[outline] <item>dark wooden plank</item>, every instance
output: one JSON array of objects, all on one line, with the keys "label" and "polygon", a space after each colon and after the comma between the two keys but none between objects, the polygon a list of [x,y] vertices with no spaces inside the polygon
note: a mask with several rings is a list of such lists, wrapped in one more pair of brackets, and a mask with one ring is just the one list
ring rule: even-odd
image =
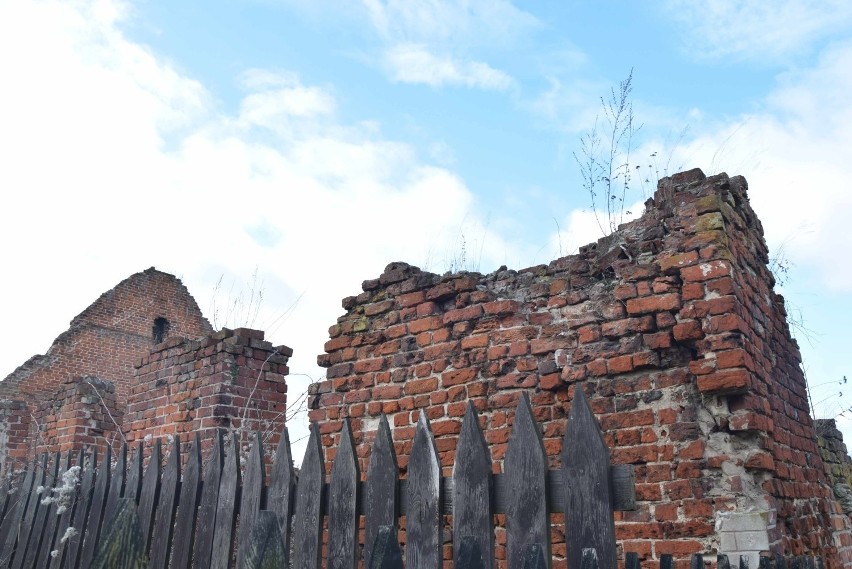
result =
[{"label": "dark wooden plank", "polygon": [[[39,554],[32,567],[46,567],[49,565],[50,557],[60,517],[57,513],[57,506],[55,502],[50,504],[46,510],[47,516],[42,543]],[[54,500],[53,491],[60,483],[61,475],[71,467],[71,452],[67,453],[65,461],[63,461],[61,453],[57,452],[54,459],[54,474],[52,487],[49,491],[51,500]]]},{"label": "dark wooden plank", "polygon": [[703,555],[697,553],[692,555],[690,565],[690,569],[704,569],[704,564]]},{"label": "dark wooden plank", "polygon": [[33,527],[27,552],[22,567],[39,567],[38,559],[46,556],[45,548],[49,547],[52,542],[52,535],[47,539],[48,523],[48,514],[52,509],[50,503],[45,504],[46,499],[51,497],[59,472],[60,457],[57,452],[54,459],[49,461],[46,465],[45,479],[43,483],[43,492],[39,494],[37,499],[41,502],[38,509]]},{"label": "dark wooden plank", "polygon": [[[29,549],[33,546],[30,542],[30,538],[34,534],[33,527],[36,521],[38,511],[43,508],[40,504],[45,483],[47,470],[48,458],[48,454],[43,454],[40,463],[34,463],[35,472],[35,476],[24,516],[21,522],[16,549],[13,556],[11,565],[12,569],[21,569]],[[38,539],[42,536],[35,536]]]},{"label": "dark wooden plank", "polygon": [[673,556],[670,554],[661,554],[660,557],[659,569],[673,569],[674,566],[673,561]]},{"label": "dark wooden plank", "polygon": [[232,432],[230,436],[229,451],[225,458],[225,463],[220,482],[213,543],[213,550],[210,569],[228,569],[231,565],[237,512],[238,508],[240,484],[240,464],[238,443],[236,434]]},{"label": "dark wooden plank", "polygon": [[140,441],[128,472],[127,478],[122,496],[133,499],[138,505],[141,496],[144,450],[143,442]]},{"label": "dark wooden plank", "polygon": [[[739,555],[739,569],[749,569],[750,561],[748,555]],[[703,560],[701,566],[693,566],[692,569],[703,569]],[[693,564],[695,561],[693,555]]]},{"label": "dark wooden plank", "polygon": [[730,569],[730,564],[729,557],[725,554],[717,554],[717,569]]},{"label": "dark wooden plank", "polygon": [[284,548],[286,561],[285,566],[289,566],[291,520],[293,511],[296,482],[296,477],[294,469],[288,431],[285,426],[282,433],[274,459],[269,487],[267,491],[267,509],[274,512],[278,518],[279,526],[281,533],[281,541]]},{"label": "dark wooden plank", "polygon": [[[56,551],[58,555],[52,556],[50,564],[51,569],[57,569],[65,566],[65,562],[68,552],[68,529],[73,526],[71,525],[74,518],[74,514],[77,508],[78,502],[76,498],[72,500],[69,493],[67,503],[59,505],[62,509],[60,516],[58,523],[52,551]],[[67,476],[70,488],[71,479],[76,477],[73,472],[80,472],[85,465],[85,458],[84,451],[81,449],[77,454],[77,463],[73,466],[69,465],[73,451],[69,451],[66,463],[68,467],[64,473],[60,475],[64,483]]]},{"label": "dark wooden plank", "polygon": [[787,563],[786,559],[784,555],[779,555],[776,557],[775,564],[775,569],[787,569]]},{"label": "dark wooden plank", "polygon": [[145,553],[140,521],[137,512],[136,501],[130,498],[121,498],[117,504],[116,515],[107,522],[105,535],[99,547],[91,569],[148,569],[148,561]]},{"label": "dark wooden plank", "polygon": [[406,522],[407,541],[406,550],[406,561],[408,569],[440,569],[442,564],[441,471],[440,461],[427,416],[421,411],[417,424],[409,459],[407,485],[405,494],[407,503]]},{"label": "dark wooden plank", "polygon": [[455,562],[454,569],[487,569],[484,563],[482,552],[480,545],[480,540],[473,536],[467,535],[453,541],[459,541],[458,546],[459,553]]},{"label": "dark wooden plank", "polygon": [[282,541],[277,515],[273,512],[263,510],[258,512],[250,538],[245,545],[246,549],[238,569],[283,569],[287,567],[285,560],[286,556]]},{"label": "dark wooden plank", "polygon": [[618,511],[631,511],[636,510],[636,499],[634,470],[633,465],[627,464],[621,464],[617,465],[611,465],[610,469],[611,483],[611,489],[613,504],[613,510]]},{"label": "dark wooden plank", "polygon": [[167,569],[168,561],[172,546],[172,539],[180,480],[180,467],[181,461],[179,436],[175,435],[172,442],[172,448],[163,471],[155,525],[153,530],[151,551],[149,556],[151,569]]},{"label": "dark wooden plank", "polygon": [[582,550],[581,565],[580,564],[581,569],[600,569],[600,562],[595,548],[591,547],[589,548],[585,548]]},{"label": "dark wooden plank", "polygon": [[65,569],[76,569],[79,565],[79,560],[82,547],[83,535],[80,530],[86,527],[94,486],[97,463],[97,449],[94,448],[83,470],[80,492],[77,498],[71,525],[76,531],[67,541],[67,549],[64,564]]},{"label": "dark wooden plank", "polygon": [[504,480],[509,489],[506,519],[507,557],[509,569],[522,569],[524,562],[524,549],[529,544],[539,544],[543,550],[545,559],[550,560],[550,542],[546,484],[547,476],[547,460],[540,431],[535,421],[527,394],[522,393],[517,406],[512,430],[504,462]]},{"label": "dark wooden plank", "polygon": [[209,569],[211,564],[215,529],[215,523],[219,489],[224,461],[223,432],[217,429],[215,436],[213,448],[209,462],[205,472],[198,514],[198,525],[193,553],[192,565],[193,569]]},{"label": "dark wooden plank", "polygon": [[196,514],[200,502],[201,492],[201,447],[200,434],[196,431],[194,443],[188,453],[187,465],[180,488],[180,492],[174,532],[174,545],[170,565],[171,569],[188,569],[190,562],[196,522]]},{"label": "dark wooden plank", "polygon": [[104,513],[103,518],[105,522],[109,520],[116,514],[119,499],[121,498],[127,476],[127,456],[128,450],[126,442],[122,447],[112,471],[109,491],[106,503],[104,507]]},{"label": "dark wooden plank", "polygon": [[567,497],[565,509],[565,536],[569,568],[580,566],[584,549],[593,548],[596,552],[599,569],[617,569],[616,550],[610,471],[610,453],[605,443],[599,426],[581,388],[577,385],[564,438],[561,456],[564,481]]},{"label": "dark wooden plank", "polygon": [[382,413],[373,446],[368,468],[364,499],[365,508],[364,559],[367,566],[371,566],[372,552],[380,526],[391,526],[397,529],[398,507],[398,478],[398,468],[390,428],[386,416]]},{"label": "dark wooden plank", "polygon": [[7,472],[3,479],[2,487],[0,487],[0,522],[5,519],[9,504],[12,502],[12,484],[15,479],[14,473]]},{"label": "dark wooden plank", "polygon": [[[523,560],[522,569],[547,569],[549,565],[548,558],[545,556],[544,549],[541,544],[535,543],[531,543],[526,545],[525,545],[522,551],[523,555]],[[638,565],[634,568],[627,567],[627,569],[639,569]]]},{"label": "dark wooden plank", "polygon": [[357,562],[358,541],[357,536],[358,525],[357,504],[357,493],[360,474],[349,419],[345,418],[340,440],[331,472],[328,496],[329,506],[327,568],[332,569],[355,569]]},{"label": "dark wooden plank", "polygon": [[480,427],[477,414],[472,402],[469,401],[458,442],[453,473],[454,482],[453,515],[454,559],[458,565],[460,557],[460,546],[464,538],[471,538],[475,540],[481,552],[484,567],[489,568],[494,567],[494,540],[492,506],[492,467],[490,454]]},{"label": "dark wooden plank", "polygon": [[[772,562],[770,558],[766,556],[759,556],[759,569],[771,569]],[[814,569],[816,569],[817,564],[814,562]]]},{"label": "dark wooden plank", "polygon": [[0,567],[6,567],[10,564],[21,521],[26,510],[26,506],[30,496],[35,472],[34,463],[27,466],[24,471],[14,476],[10,474],[7,480],[7,499],[6,512],[0,522]]},{"label": "dark wooden plank", "polygon": [[295,505],[294,528],[292,537],[293,543],[293,558],[292,569],[318,569],[320,566],[322,527],[321,505],[323,496],[324,468],[323,453],[318,425],[314,423],[310,428],[310,434],[297,485]]},{"label": "dark wooden plank", "polygon": [[154,442],[148,464],[142,479],[142,487],[138,504],[138,513],[142,534],[144,549],[146,553],[150,550],[152,532],[155,519],[156,507],[159,500],[161,481],[162,447],[159,437]]},{"label": "dark wooden plank", "polygon": [[368,569],[403,569],[403,565],[401,549],[397,540],[397,527],[390,525],[384,525],[379,528],[375,541],[372,548],[372,560]]},{"label": "dark wooden plank", "polygon": [[240,502],[240,517],[237,544],[237,566],[240,567],[244,564],[242,559],[246,545],[250,541],[258,513],[263,507],[262,503],[265,471],[263,447],[261,434],[255,431],[255,441],[249,454],[245,468],[245,475],[243,479]]},{"label": "dark wooden plank", "polygon": [[94,558],[96,547],[99,542],[101,529],[103,522],[104,509],[108,494],[111,475],[111,447],[107,444],[104,458],[97,473],[87,525],[85,531],[80,566],[85,568],[90,566]]}]

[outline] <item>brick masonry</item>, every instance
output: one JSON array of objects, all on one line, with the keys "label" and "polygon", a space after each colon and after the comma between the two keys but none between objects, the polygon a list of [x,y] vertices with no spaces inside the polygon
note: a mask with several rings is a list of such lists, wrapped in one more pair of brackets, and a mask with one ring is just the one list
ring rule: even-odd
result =
[{"label": "brick masonry", "polygon": [[212,328],[181,281],[173,276],[152,268],[132,275],[104,294],[72,320],[70,327],[56,339],[46,354],[33,356],[0,383],[0,431],[8,434],[0,436],[0,472],[35,451],[79,448],[94,436],[104,445],[117,429],[110,419],[110,425],[102,425],[97,407],[103,407],[100,401],[91,402],[90,392],[94,385],[101,385],[103,398],[115,407],[110,410],[119,422],[125,408],[139,358],[149,353],[155,346],[155,321],[159,318],[168,322],[167,334],[196,338],[213,332]]},{"label": "brick masonry", "polygon": [[[823,554],[831,568],[852,566],[850,524],[834,497],[809,412],[799,350],[788,329],[783,299],[775,292],[761,225],[749,204],[743,177],[711,176],[694,169],[662,180],[644,215],[574,255],[518,271],[502,268],[490,274],[462,273],[438,276],[402,263],[391,263],[380,277],[364,282],[361,294],[343,300],[344,315],[329,330],[330,338],[317,362],[328,369],[326,379],[310,387],[310,419],[321,423],[327,458],[333,457],[344,417],[350,417],[364,473],[379,414],[388,414],[403,476],[419,412],[429,416],[445,472],[449,475],[466,400],[472,400],[482,415],[496,471],[500,471],[517,399],[522,391],[529,392],[552,466],[557,467],[565,416],[576,388],[584,389],[600,421],[615,462],[635,465],[639,510],[619,514],[616,533],[623,550],[638,552],[645,562],[671,552],[683,567],[692,552]],[[505,559],[504,533],[497,530],[497,559]],[[557,536],[553,552],[564,557],[564,545]]]},{"label": "brick masonry", "polygon": [[286,414],[288,360],[293,351],[284,345],[275,347],[264,339],[263,331],[242,328],[234,330],[224,329],[214,334],[195,340],[172,338],[156,347],[151,354],[140,359],[123,421],[127,441],[131,444],[156,438],[180,435],[184,443],[189,444],[192,433],[200,433],[204,450],[209,447],[218,428],[234,429],[240,437],[244,452],[248,450],[252,430],[264,434],[264,443],[274,449],[278,442]]}]

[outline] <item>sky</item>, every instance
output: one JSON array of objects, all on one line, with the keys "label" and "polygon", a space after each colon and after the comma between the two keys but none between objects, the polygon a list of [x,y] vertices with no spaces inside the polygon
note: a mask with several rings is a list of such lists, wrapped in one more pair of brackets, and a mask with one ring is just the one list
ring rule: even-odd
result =
[{"label": "sky", "polygon": [[[601,100],[632,72],[635,141],[630,163],[640,166],[624,205],[632,211],[652,193],[657,177],[693,167],[747,177],[751,202],[763,223],[770,250],[783,269],[782,293],[794,318],[817,417],[836,417],[851,443],[852,397],[848,359],[852,313],[852,149],[852,4],[846,0],[669,0],[629,1],[383,0],[144,0],[0,0],[0,263],[0,304],[7,323],[1,333],[0,378],[49,346],[76,314],[132,273],[152,267],[180,276],[214,326],[261,328],[273,343],[292,346],[290,399],[323,376],[315,361],[346,296],[359,294],[361,281],[377,277],[391,261],[405,261],[431,271],[517,269],[550,261],[602,236],[575,156],[583,138],[601,119]],[[290,428],[304,429],[301,417]]]}]

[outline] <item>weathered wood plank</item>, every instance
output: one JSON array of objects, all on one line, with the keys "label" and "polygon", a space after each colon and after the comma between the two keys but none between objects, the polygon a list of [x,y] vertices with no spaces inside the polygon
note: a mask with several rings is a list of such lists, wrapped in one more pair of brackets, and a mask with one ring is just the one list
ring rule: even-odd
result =
[{"label": "weathered wood plank", "polygon": [[80,530],[86,527],[94,486],[97,464],[97,449],[94,448],[83,470],[82,480],[74,511],[71,528],[75,528],[76,533],[67,540],[66,553],[64,565],[65,569],[76,569],[79,565],[79,561],[83,536]]},{"label": "weathered wood plank", "polygon": [[209,569],[211,565],[219,489],[224,462],[223,431],[217,430],[215,436],[213,448],[207,468],[204,474],[200,504],[198,512],[198,525],[193,553],[192,565],[193,569]]},{"label": "weathered wood plank", "polygon": [[[564,513],[566,494],[562,468],[547,471],[548,513]],[[633,477],[633,465],[614,465],[610,468],[614,476],[620,476],[621,480],[613,480],[613,485],[624,484],[625,488],[618,491],[625,500],[623,504],[614,504],[614,510],[631,510],[635,508],[635,501],[629,496],[635,496]],[[494,513],[499,514],[507,513],[510,501],[511,489],[506,473],[492,475],[492,496]],[[441,513],[447,515],[453,515],[453,480],[452,475],[441,479],[442,496],[441,501]],[[402,516],[408,512],[408,501],[407,492],[408,480],[403,478],[400,482],[400,510]],[[364,514],[363,503],[359,508],[359,515]]]},{"label": "weathered wood plank", "polygon": [[103,522],[104,507],[109,489],[111,474],[111,449],[107,444],[104,458],[97,473],[87,525],[84,532],[80,566],[85,568],[90,566],[94,558],[96,547],[99,541],[100,533]]},{"label": "weathered wood plank", "polygon": [[174,545],[170,565],[170,569],[188,569],[190,561],[195,532],[196,514],[199,505],[201,493],[201,447],[200,434],[196,431],[194,443],[188,453],[187,465],[180,488],[177,514],[174,532]]},{"label": "weathered wood plank", "polygon": [[161,480],[162,446],[159,438],[154,441],[148,464],[142,479],[142,490],[139,498],[138,513],[142,535],[145,554],[150,550],[151,539],[155,519],[156,507],[159,499]]},{"label": "weathered wood plank", "polygon": [[660,557],[659,569],[673,569],[674,565],[673,562],[673,558],[672,554],[661,554]]},{"label": "weathered wood plank", "polygon": [[481,553],[483,566],[489,568],[494,567],[494,535],[492,521],[492,490],[491,457],[479,424],[478,416],[472,402],[469,401],[458,442],[453,473],[454,482],[453,515],[454,559],[457,565],[460,561],[461,545],[465,538],[474,539]]},{"label": "weathered wood plank", "polygon": [[138,505],[140,499],[142,484],[143,463],[144,451],[143,442],[139,441],[136,452],[128,472],[124,490],[122,497],[127,497],[133,499]]},{"label": "weathered wood plank", "polygon": [[[57,529],[52,549],[58,551],[57,555],[51,558],[50,569],[57,569],[65,566],[65,562],[68,552],[66,533],[71,525],[79,501],[75,498],[67,504],[61,505],[64,509],[57,524]],[[85,460],[84,451],[81,449],[77,454],[77,463],[73,466],[69,465],[73,452],[69,451],[66,464],[68,467],[66,471],[69,477],[73,474],[72,469],[76,466],[77,472],[81,471],[85,464]]]},{"label": "weathered wood plank", "polygon": [[582,551],[581,569],[599,569],[599,561],[596,548],[590,547],[588,548],[584,548]]},{"label": "weathered wood plank", "polygon": [[255,432],[255,441],[249,454],[245,468],[245,473],[241,490],[239,532],[237,542],[237,566],[241,567],[244,563],[242,558],[247,544],[251,538],[257,516],[263,506],[262,502],[265,470],[262,438],[260,432]]},{"label": "weathered wood plank", "polygon": [[105,522],[111,519],[115,514],[117,510],[118,502],[121,497],[124,490],[124,486],[127,476],[127,459],[128,449],[125,442],[122,446],[112,471],[108,496],[104,509],[103,519]]},{"label": "weathered wood plank", "polygon": [[717,569],[730,569],[730,564],[729,557],[725,554],[717,554]]},{"label": "weathered wood plank", "polygon": [[637,552],[627,552],[625,555],[625,569],[640,569],[640,564],[639,557]]},{"label": "weathered wood plank", "polygon": [[172,442],[172,449],[167,460],[162,476],[160,493],[156,516],[156,523],[153,531],[151,551],[149,556],[151,569],[167,569],[168,561],[171,550],[174,524],[180,480],[180,442],[179,437],[175,435]]},{"label": "weathered wood plank", "polygon": [[488,569],[484,563],[482,550],[480,546],[480,540],[474,536],[468,535],[454,540],[454,542],[458,541],[458,555],[455,562],[454,569]]},{"label": "weathered wood plank", "polygon": [[579,567],[583,561],[583,549],[594,548],[600,569],[617,569],[615,536],[610,473],[610,453],[605,443],[599,426],[589,406],[584,393],[578,386],[575,390],[561,453],[562,467],[567,497],[565,509],[565,534],[568,567]]},{"label": "weathered wood plank", "polygon": [[357,538],[358,520],[357,510],[358,486],[360,475],[349,419],[345,418],[339,445],[332,468],[329,489],[328,525],[329,529],[327,564],[328,569],[356,569],[358,544]]},{"label": "weathered wood plank", "polygon": [[372,550],[372,561],[368,569],[403,569],[403,563],[401,549],[397,540],[397,527],[386,525],[380,527],[377,533],[376,540],[373,545]]},{"label": "weathered wood plank", "polygon": [[408,569],[440,569],[442,565],[441,472],[440,461],[426,413],[421,411],[417,424],[409,460],[407,485],[405,495],[407,499],[406,526],[407,537],[406,554],[406,561]]},{"label": "weathered wood plank", "polygon": [[225,458],[225,464],[220,482],[213,543],[213,550],[210,569],[227,569],[231,566],[237,511],[239,501],[240,479],[240,463],[237,436],[232,432],[230,438],[229,451]]},{"label": "weathered wood plank", "polygon": [[691,560],[690,569],[704,569],[704,562],[702,554],[692,554]]},{"label": "weathered wood plank", "polygon": [[7,472],[3,478],[2,488],[0,486],[0,523],[4,520],[10,503],[13,500],[12,495],[12,484],[15,477],[12,473]]},{"label": "weathered wood plank", "polygon": [[[42,543],[39,554],[31,567],[48,567],[50,559],[49,556],[54,543],[57,526],[60,518],[57,514],[57,506],[53,502],[46,510],[47,516]],[[65,461],[63,461],[61,453],[57,452],[54,459],[54,473],[52,485],[55,489],[61,479],[61,474],[68,470],[71,465],[71,453],[67,452]],[[52,488],[47,490],[45,497],[49,496],[53,498]]]},{"label": "weathered wood plank", "polygon": [[45,454],[43,463],[45,471],[45,477],[43,483],[43,491],[35,497],[40,502],[33,525],[30,536],[26,555],[21,566],[25,568],[33,567],[37,567],[36,562],[37,558],[43,553],[43,548],[47,545],[45,535],[48,511],[50,510],[50,505],[41,503],[46,498],[51,495],[51,490],[55,484],[58,472],[59,460],[58,454],[55,460],[49,460],[47,454]]},{"label": "weathered wood plank", "polygon": [[301,468],[296,490],[295,513],[293,536],[293,569],[318,569],[320,566],[322,527],[321,507],[323,495],[324,469],[323,453],[318,425],[314,423],[310,428],[310,435]]},{"label": "weathered wood plank", "polygon": [[[545,557],[544,549],[540,543],[531,543],[524,546],[522,551],[523,555],[523,560],[522,569],[547,569],[549,565],[548,558]],[[637,568],[632,569],[638,569],[638,565]]]},{"label": "weathered wood plank", "polygon": [[550,560],[550,549],[549,520],[547,508],[547,459],[539,429],[535,421],[527,394],[523,392],[519,399],[506,455],[504,461],[504,479],[509,490],[508,495],[506,526],[507,546],[507,559],[509,569],[522,569],[525,559],[525,546],[537,543],[542,549],[546,560]]},{"label": "weathered wood plank", "polygon": [[366,565],[371,566],[372,552],[381,526],[391,526],[397,529],[398,505],[398,468],[390,428],[386,416],[382,413],[373,446],[368,469],[364,495],[365,515],[364,559]]},{"label": "weathered wood plank", "polygon": [[258,512],[250,538],[245,545],[246,550],[238,569],[283,569],[287,567],[285,560],[285,553],[282,541],[277,515],[273,512],[263,510]]},{"label": "weathered wood plank", "polygon": [[[34,481],[27,504],[26,510],[21,523],[16,549],[13,556],[11,565],[12,569],[21,569],[28,551],[32,546],[30,538],[34,535],[34,525],[36,521],[38,511],[43,508],[40,503],[42,495],[38,488],[43,489],[45,484],[48,459],[48,454],[43,454],[40,463],[34,463],[34,468],[36,469]],[[36,536],[37,540],[41,536]]]},{"label": "weathered wood plank", "polygon": [[117,504],[116,515],[107,522],[105,535],[99,547],[91,569],[148,569],[148,562],[144,549],[144,543],[135,500],[128,498],[121,498]]},{"label": "weathered wood plank", "polygon": [[271,474],[270,484],[267,493],[267,509],[274,512],[278,518],[278,522],[281,533],[281,540],[285,554],[285,566],[289,566],[291,521],[294,503],[296,480],[291,451],[288,430],[284,427],[275,456]]}]

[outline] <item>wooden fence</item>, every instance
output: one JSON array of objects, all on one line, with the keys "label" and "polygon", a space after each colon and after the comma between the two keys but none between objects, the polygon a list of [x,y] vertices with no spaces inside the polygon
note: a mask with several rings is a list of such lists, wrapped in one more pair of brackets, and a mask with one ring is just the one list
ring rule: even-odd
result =
[{"label": "wooden fence", "polygon": [[[419,416],[405,479],[400,481],[389,422],[381,417],[364,482],[361,478],[351,430],[345,422],[328,483],[318,425],[313,425],[299,476],[295,474],[286,428],[276,451],[269,481],[265,482],[265,458],[259,434],[243,466],[233,436],[227,453],[221,431],[203,473],[198,439],[183,462],[177,438],[163,467],[161,443],[156,441],[144,473],[141,445],[128,469],[126,446],[112,469],[109,448],[100,463],[96,453],[46,457],[15,481],[19,486],[13,493],[8,479],[0,497],[0,569],[47,568],[131,567],[215,569],[269,567],[355,569],[361,560],[371,569],[401,567],[403,556],[398,534],[400,518],[405,515],[405,565],[410,569],[439,569],[443,568],[444,514],[451,514],[454,568],[494,568],[494,514],[505,514],[508,569],[547,569],[551,563],[551,512],[563,512],[568,562],[571,568],[617,569],[613,510],[634,508],[632,469],[628,466],[611,466],[607,447],[583,393],[578,389],[565,431],[560,469],[549,470],[540,432],[525,394],[520,398],[501,474],[492,474],[492,460],[473,405],[469,404],[458,441],[452,477],[443,477],[435,444],[425,413]],[[359,545],[359,530],[363,526],[363,550]],[[322,559],[324,534],[327,540],[326,557]],[[51,492],[57,486],[73,493]],[[61,497],[53,504],[45,497]],[[72,478],[79,472],[79,486]]]}]

